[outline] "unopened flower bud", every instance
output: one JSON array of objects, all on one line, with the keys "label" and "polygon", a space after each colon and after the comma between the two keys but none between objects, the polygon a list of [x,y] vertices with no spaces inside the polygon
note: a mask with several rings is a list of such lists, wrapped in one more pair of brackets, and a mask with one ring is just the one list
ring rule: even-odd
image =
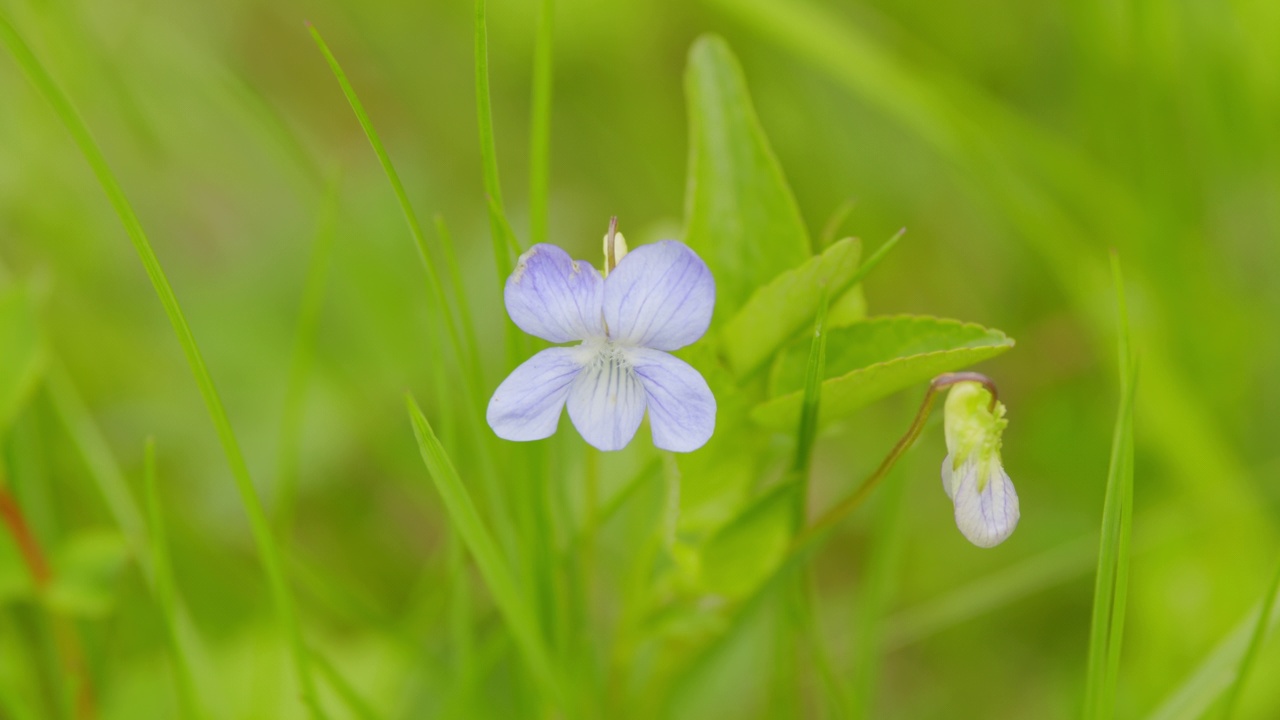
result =
[{"label": "unopened flower bud", "polygon": [[1000,455],[1003,431],[1007,424],[1004,405],[993,399],[991,391],[980,382],[961,382],[952,386],[945,403],[944,424],[948,454],[942,465],[943,486],[955,506],[955,520],[960,531],[969,541],[980,547],[993,547],[1008,538],[1016,527],[1020,516],[1018,496],[1009,477],[1002,467]]}]

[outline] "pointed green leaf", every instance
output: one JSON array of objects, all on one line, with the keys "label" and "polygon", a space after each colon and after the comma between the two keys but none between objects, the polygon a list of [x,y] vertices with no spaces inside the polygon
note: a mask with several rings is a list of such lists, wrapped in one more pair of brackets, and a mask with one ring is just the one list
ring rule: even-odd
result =
[{"label": "pointed green leaf", "polygon": [[715,274],[718,289],[717,308],[720,317],[730,317],[745,302],[754,290],[776,276],[783,269],[795,267],[810,257],[810,239],[792,194],[753,109],[741,68],[723,38],[704,35],[692,45],[685,81],[690,130],[690,150],[686,200],[686,242],[702,256]]},{"label": "pointed green leaf", "polygon": [[836,298],[847,288],[857,272],[861,253],[861,242],[854,238],[847,238],[834,244],[823,253],[783,273],[754,293],[738,313],[726,323],[720,337],[723,354],[735,374],[741,378],[762,364],[810,323],[825,288],[828,297]]},{"label": "pointed green leaf", "polygon": [[[959,321],[917,316],[893,316],[869,320],[831,331],[828,338],[826,370],[828,378],[823,384],[819,425],[836,420],[870,403],[942,373],[957,370],[997,355],[1011,348],[1015,342],[1002,332]],[[806,349],[802,344],[788,349],[775,364],[770,381],[772,399],[757,406],[751,413],[752,419],[763,426],[775,429],[789,429],[797,422],[802,402]]]},{"label": "pointed green leaf", "polygon": [[737,377],[744,377],[761,365],[780,348],[808,327],[823,296],[832,299],[825,325],[831,328],[843,327],[865,319],[866,305],[860,283],[893,248],[902,236],[900,232],[879,248],[864,262],[860,263],[862,244],[857,238],[847,238],[833,244],[821,254],[781,274],[764,286],[755,291],[745,305],[726,325],[721,334],[721,342],[725,358]]},{"label": "pointed green leaf", "polygon": [[492,535],[482,520],[470,494],[441,443],[412,397],[406,397],[407,407],[422,458],[446,507],[452,522],[466,544],[488,586],[495,603],[508,625],[516,645],[522,654],[534,679],[551,702],[560,701],[563,696],[551,659],[535,620],[535,615],[528,599],[521,592]]}]

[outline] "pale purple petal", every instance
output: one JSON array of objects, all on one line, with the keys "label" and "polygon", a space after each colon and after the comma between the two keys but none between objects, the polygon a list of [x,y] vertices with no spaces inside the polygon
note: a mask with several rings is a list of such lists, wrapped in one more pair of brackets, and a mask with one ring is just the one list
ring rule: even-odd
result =
[{"label": "pale purple petal", "polygon": [[716,400],[706,382],[699,372],[687,363],[662,351],[640,348],[629,351],[632,364],[644,387],[654,444],[662,449],[678,452],[690,452],[703,446],[713,434],[716,420]]},{"label": "pale purple petal", "polygon": [[526,441],[542,439],[554,434],[571,385],[582,369],[579,348],[549,348],[538,353],[515,369],[496,390],[488,406],[487,421],[497,435],[505,440]]},{"label": "pale purple petal", "polygon": [[948,455],[944,458],[941,469],[942,479],[944,490],[947,494],[948,498],[954,499],[955,493],[954,481],[958,478],[953,469],[954,462],[952,453],[948,453]]},{"label": "pale purple petal", "polygon": [[1011,480],[998,461],[978,462],[971,458],[958,468],[954,467],[951,480],[954,490],[955,520],[960,531],[970,542],[979,547],[988,548],[1000,544],[1014,532],[1020,518],[1020,511],[1018,497]]},{"label": "pale purple petal", "polygon": [[506,282],[504,296],[507,311],[517,326],[527,333],[555,343],[559,343],[605,336],[602,320],[603,280],[598,271],[588,263],[575,261],[563,250],[551,244],[537,244],[520,257],[516,268]]},{"label": "pale purple petal", "polygon": [[589,444],[603,451],[620,450],[630,442],[643,419],[645,407],[644,389],[636,373],[619,351],[603,348],[600,353],[588,362],[573,383],[568,396],[568,413],[574,425]]},{"label": "pale purple petal", "polygon": [[715,301],[715,283],[707,266],[695,252],[679,241],[666,240],[632,249],[604,281],[604,315],[610,338],[625,345],[671,351],[693,343],[705,333],[710,323]]}]

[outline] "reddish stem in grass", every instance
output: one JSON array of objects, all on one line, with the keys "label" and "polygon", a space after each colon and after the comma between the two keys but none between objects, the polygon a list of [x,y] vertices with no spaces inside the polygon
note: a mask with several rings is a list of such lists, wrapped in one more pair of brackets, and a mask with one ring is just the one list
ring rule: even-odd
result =
[{"label": "reddish stem in grass", "polygon": [[32,576],[37,590],[42,591],[48,587],[52,579],[50,567],[39,545],[14,498],[7,488],[0,486],[0,517],[14,540]]},{"label": "reddish stem in grass", "polygon": [[[32,577],[37,593],[42,596],[50,588],[53,578],[51,567],[44,552],[26,520],[16,500],[4,485],[3,470],[0,468],[0,519],[13,539]],[[67,673],[77,681],[76,717],[82,720],[88,720],[96,716],[93,691],[79,638],[74,625],[65,618],[56,615],[52,618],[56,643]]]}]

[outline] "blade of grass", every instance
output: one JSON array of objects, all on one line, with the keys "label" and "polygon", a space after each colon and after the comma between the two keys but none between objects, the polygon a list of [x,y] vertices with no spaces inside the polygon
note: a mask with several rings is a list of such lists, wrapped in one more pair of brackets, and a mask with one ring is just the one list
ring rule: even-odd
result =
[{"label": "blade of grass", "polygon": [[506,222],[501,191],[493,125],[489,79],[486,4],[485,0],[476,0],[474,7],[474,55],[477,114],[484,185],[488,203],[491,235],[499,286],[503,287],[513,268],[513,259],[508,251],[504,233]]},{"label": "blade of grass", "polygon": [[207,717],[199,700],[192,671],[192,662],[185,652],[180,639],[176,598],[177,594],[172,573],[171,558],[157,483],[155,439],[147,438],[144,454],[144,488],[152,540],[151,568],[154,579],[153,594],[166,628],[166,637],[169,647],[173,673],[182,716],[188,720],[197,720]]},{"label": "blade of grass", "polygon": [[406,401],[409,415],[423,460],[446,507],[453,524],[465,542],[489,588],[495,602],[501,611],[534,679],[548,703],[563,707],[565,699],[547,649],[535,622],[536,610],[526,602],[488,530],[483,523],[467,490],[443,447],[433,432],[429,423],[411,396],[407,396]]},{"label": "blade of grass", "polygon": [[359,692],[337,669],[332,663],[322,656],[317,654],[312,654],[312,660],[325,680],[356,718],[360,720],[380,720],[380,715]]},{"label": "blade of grass", "polygon": [[540,0],[534,49],[530,135],[530,181],[529,204],[530,226],[529,239],[530,245],[546,242],[548,230],[550,141],[550,132],[553,80],[554,0]]},{"label": "blade of grass", "polygon": [[[420,224],[393,164],[354,89],[341,66],[315,27],[308,24],[309,31],[324,56],[368,139],[396,196],[427,275],[428,284],[434,292],[439,314],[443,317],[459,366],[463,369],[465,382],[461,384],[462,405],[470,411],[464,414],[482,464],[481,474],[485,499],[499,520],[496,524],[505,548],[510,551],[518,547],[509,523],[505,521],[508,513],[486,445],[487,436],[482,412],[483,381],[478,344],[471,338],[472,351],[467,350],[448,303],[433,256],[429,252]],[[455,279],[455,291],[460,306],[466,305],[460,279]],[[508,337],[515,329],[513,323],[507,323]],[[450,239],[446,230],[442,236],[442,242]],[[509,340],[508,348],[515,347]],[[437,231],[444,226],[438,223]]]},{"label": "blade of grass", "polygon": [[26,76],[50,103],[86,160],[123,225],[159,298],[180,343],[212,421],[247,514],[261,561],[268,579],[282,631],[287,639],[302,688],[303,699],[315,718],[325,718],[318,701],[290,589],[285,578],[279,549],[223,404],[194,337],[171,286],[133,208],[80,115],[5,17],[0,16],[0,37],[13,55]]},{"label": "blade of grass", "polygon": [[277,527],[282,538],[290,538],[292,531],[298,482],[300,445],[308,380],[313,362],[316,338],[325,297],[334,240],[334,221],[340,177],[335,171],[325,192],[320,219],[314,234],[309,264],[299,311],[286,385],[277,462],[277,493],[275,513]]},{"label": "blade of grass", "polygon": [[[827,337],[826,324],[829,299],[825,287],[820,294],[806,369],[805,386],[800,419],[797,429],[797,445],[791,473],[800,487],[796,493],[792,534],[798,533],[807,521],[809,493],[809,480],[813,446],[817,439],[818,417],[825,366]],[[789,595],[790,607],[788,617],[792,621],[798,647],[807,647],[817,668],[827,707],[835,718],[848,717],[848,703],[837,677],[813,607],[815,600],[809,568],[803,568],[797,576],[797,581]],[[801,693],[796,697],[802,697],[802,689],[797,685],[796,690]]]},{"label": "blade of grass", "polygon": [[1247,648],[1236,672],[1235,680],[1227,695],[1222,716],[1223,720],[1231,720],[1244,688],[1266,638],[1277,596],[1280,591],[1280,565],[1278,565],[1263,597],[1262,604]]},{"label": "blade of grass", "polygon": [[[534,600],[534,615],[559,648],[563,645],[561,627],[556,621],[558,568],[552,565],[553,549],[547,517],[549,493],[546,474],[540,471],[545,467],[547,458],[542,448],[534,446],[522,451],[526,459],[515,466],[524,471],[524,478],[516,477],[515,516],[521,537],[520,547],[525,551],[524,571]],[[487,12],[485,0],[476,0],[474,7],[474,61],[477,120],[484,186],[489,216],[491,238],[499,287],[503,287],[512,271],[514,259],[522,251],[505,213],[499,174],[492,110],[488,59]],[[506,366],[513,368],[531,347],[531,339],[519,332],[514,323],[504,322]],[[550,94],[548,58],[545,110],[549,113]],[[532,152],[536,153],[540,138],[534,137]],[[549,14],[543,30],[550,34]],[[530,172],[538,172],[543,169],[535,164]],[[543,108],[535,103],[535,117]],[[543,43],[544,53],[550,53],[550,46]],[[535,102],[541,89],[535,87]]]},{"label": "blade of grass", "polygon": [[452,236],[442,215],[437,213],[433,218],[437,236],[444,256],[449,279],[454,291],[463,333],[467,344],[469,356],[476,365],[477,376],[483,369],[477,361],[481,356],[478,340],[475,331],[476,327],[464,289],[465,285]]},{"label": "blade of grass", "polygon": [[[395,168],[363,105],[341,66],[316,27],[308,22],[308,29],[315,43],[323,55],[365,134],[390,184],[398,202],[426,273],[429,286],[441,311],[452,343],[460,363],[465,369],[476,365],[468,355],[452,312],[434,258],[429,251],[421,225]],[[481,382],[474,372],[467,372],[472,391],[477,393]]]},{"label": "blade of grass", "polygon": [[1266,605],[1275,606],[1280,600],[1280,590],[1272,586],[1270,594],[1264,596],[1180,685],[1172,691],[1160,705],[1147,716],[1149,720],[1196,720],[1203,717],[1217,699],[1231,687],[1235,675],[1240,670],[1252,639],[1261,633],[1264,639],[1274,633],[1280,624],[1280,614],[1270,613],[1266,622],[1261,622]]},{"label": "blade of grass", "polygon": [[1105,494],[1089,646],[1084,714],[1087,719],[1112,717],[1128,590],[1129,545],[1132,520],[1133,468],[1133,401],[1135,384],[1130,345],[1130,334],[1122,276],[1117,255],[1112,254],[1112,267],[1118,306],[1121,403],[1116,422]]},{"label": "blade of grass", "polygon": [[856,199],[848,198],[839,205],[832,213],[824,225],[818,237],[818,242],[815,252],[820,254],[835,241],[840,230],[849,217],[856,206]]},{"label": "blade of grass", "polygon": [[824,378],[827,337],[825,325],[828,308],[828,298],[825,289],[820,295],[806,368],[804,392],[800,420],[797,430],[797,444],[791,472],[802,486],[798,498],[795,528],[797,532],[805,524],[808,498],[808,480],[811,463],[813,446],[816,440],[818,428],[818,414],[821,396],[822,382]]}]

